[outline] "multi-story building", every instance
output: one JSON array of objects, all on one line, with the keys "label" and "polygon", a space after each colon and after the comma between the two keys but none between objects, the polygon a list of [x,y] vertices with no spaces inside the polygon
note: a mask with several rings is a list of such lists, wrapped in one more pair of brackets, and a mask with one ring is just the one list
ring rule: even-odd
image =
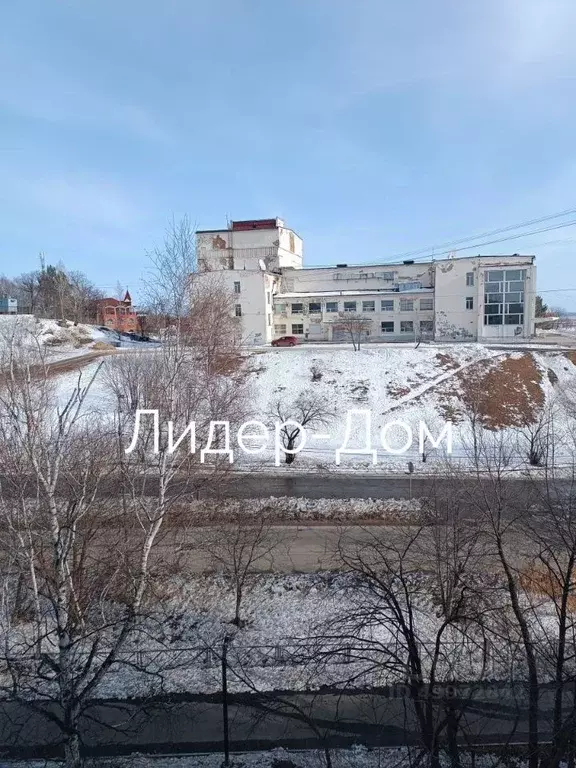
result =
[{"label": "multi-story building", "polygon": [[373,341],[411,341],[418,338],[441,340],[485,341],[514,338],[528,338],[534,334],[536,279],[535,257],[516,254],[434,259],[424,261],[408,260],[370,265],[337,264],[329,267],[303,268],[303,240],[279,219],[231,222],[227,229],[196,232],[199,273],[220,271],[229,289],[236,297],[235,314],[242,319],[245,340],[251,344],[267,343],[277,336],[292,335],[311,341],[336,341],[345,338],[346,330],[340,321],[345,312],[363,317],[366,335]]},{"label": "multi-story building", "polygon": [[134,333],[138,331],[139,327],[139,323],[138,316],[135,309],[132,305],[132,300],[129,292],[127,290],[123,299],[119,299],[108,297],[96,301],[97,319],[97,323],[112,330],[128,333]]}]

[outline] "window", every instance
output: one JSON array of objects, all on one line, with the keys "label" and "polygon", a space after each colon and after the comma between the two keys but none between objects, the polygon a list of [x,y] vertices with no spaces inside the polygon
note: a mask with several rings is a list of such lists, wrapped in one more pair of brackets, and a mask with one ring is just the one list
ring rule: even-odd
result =
[{"label": "window", "polygon": [[422,320],[419,324],[419,328],[421,333],[432,333],[433,331],[433,321],[431,320]]},{"label": "window", "polygon": [[234,293],[239,294],[240,294],[241,290],[240,282],[239,281],[235,281],[234,284]]},{"label": "window", "polygon": [[234,270],[234,260],[233,256],[229,256],[227,262],[228,260],[228,269],[230,270]]},{"label": "window", "polygon": [[492,270],[487,272],[487,282],[502,282],[504,279],[504,274],[503,270],[495,270],[497,271]]},{"label": "window", "polygon": [[524,310],[524,303],[507,303],[504,311],[508,314],[523,314]]},{"label": "window", "polygon": [[502,304],[487,304],[484,309],[485,315],[493,315],[502,314]]},{"label": "window", "polygon": [[292,334],[295,335],[303,335],[304,331],[303,330],[303,324],[292,324],[291,326]]},{"label": "window", "polygon": [[302,314],[303,312],[304,305],[301,303],[292,303],[291,306],[291,313],[294,314]]},{"label": "window", "polygon": [[381,274],[383,280],[388,281],[393,281],[394,279],[395,273],[392,271],[386,271]]},{"label": "window", "polygon": [[392,321],[385,321],[381,322],[381,333],[394,333],[394,322]]},{"label": "window", "polygon": [[375,312],[375,301],[363,301],[362,304],[362,311],[365,312]]},{"label": "window", "polygon": [[421,282],[417,281],[410,281],[412,282],[399,283],[398,288],[399,291],[409,291],[421,289]]},{"label": "window", "polygon": [[279,324],[274,326],[274,331],[277,336],[281,336],[286,334],[286,324]]},{"label": "window", "polygon": [[400,302],[400,311],[413,311],[414,307],[414,300],[412,299],[401,299]]},{"label": "window", "polygon": [[523,314],[505,314],[505,325],[523,325]]},{"label": "window", "polygon": [[242,315],[242,309],[240,304],[236,304],[235,307],[235,316],[237,317],[241,317]]},{"label": "window", "polygon": [[321,313],[322,309],[322,306],[321,302],[310,302],[309,305],[309,312],[312,313]]},{"label": "window", "polygon": [[267,322],[268,326],[271,326],[272,324],[272,315],[270,314],[268,314],[267,318]]},{"label": "window", "polygon": [[474,309],[474,298],[472,297],[466,297],[465,301],[465,305],[467,310],[471,310]]},{"label": "window", "polygon": [[466,274],[466,286],[474,286],[474,272],[469,272],[467,273]]},{"label": "window", "polygon": [[269,291],[268,290],[266,294],[267,296],[267,305],[270,306],[272,302],[271,301],[271,292]]},{"label": "window", "polygon": [[344,305],[344,312],[356,312],[356,301],[350,301],[346,302],[345,300]]},{"label": "window", "polygon": [[389,312],[387,311],[393,312],[394,310],[394,300],[382,300],[381,303],[381,311],[382,311]]},{"label": "window", "polygon": [[413,333],[414,331],[414,325],[413,321],[401,321],[400,324],[400,329],[401,333]]},{"label": "window", "polygon": [[289,249],[293,254],[295,251],[295,243],[294,234],[293,232],[289,232]]},{"label": "window", "polygon": [[511,281],[506,284],[505,290],[509,292],[524,291],[524,281]]},{"label": "window", "polygon": [[284,303],[280,303],[282,304],[275,304],[272,310],[276,313],[285,313],[286,309],[286,304]]},{"label": "window", "polygon": [[485,293],[497,293],[501,292],[502,288],[502,284],[498,282],[494,283],[490,282],[486,282],[485,285]]},{"label": "window", "polygon": [[422,298],[424,299],[420,299],[420,310],[423,311],[428,311],[433,310],[433,299],[431,298]]},{"label": "window", "polygon": [[523,281],[525,278],[525,270],[506,270],[505,279],[508,281]]},{"label": "window", "polygon": [[326,302],[325,308],[327,313],[333,313],[338,312],[338,302]]},{"label": "window", "polygon": [[485,325],[502,325],[502,317],[501,313],[496,315],[485,315],[484,322]]}]

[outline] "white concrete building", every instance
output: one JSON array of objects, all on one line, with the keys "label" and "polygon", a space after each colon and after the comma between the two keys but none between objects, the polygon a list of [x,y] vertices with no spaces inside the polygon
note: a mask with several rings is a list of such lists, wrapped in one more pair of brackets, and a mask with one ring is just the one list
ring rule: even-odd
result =
[{"label": "white concrete building", "polygon": [[280,219],[233,221],[226,230],[197,231],[197,252],[199,273],[221,271],[230,290],[237,298],[235,312],[242,318],[245,341],[253,344],[268,343],[278,336],[293,335],[309,341],[335,341],[345,338],[345,332],[338,323],[339,313],[355,313],[370,321],[366,334],[371,341],[411,341],[417,338],[441,340],[481,341],[530,338],[534,333],[536,282],[535,257],[515,254],[435,259],[366,265],[339,264],[329,267],[303,268],[303,240]]}]

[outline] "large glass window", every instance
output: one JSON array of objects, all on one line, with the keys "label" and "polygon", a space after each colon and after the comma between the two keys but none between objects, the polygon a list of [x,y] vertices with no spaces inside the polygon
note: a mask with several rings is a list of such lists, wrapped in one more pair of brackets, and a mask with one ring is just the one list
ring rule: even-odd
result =
[{"label": "large glass window", "polygon": [[362,304],[362,311],[365,312],[375,312],[375,301],[363,301]]},{"label": "large glass window", "polygon": [[344,304],[344,312],[356,312],[356,302],[354,301],[345,301]]},{"label": "large glass window", "polygon": [[381,311],[392,312],[394,311],[394,300],[381,300]]},{"label": "large glass window", "polygon": [[401,299],[400,302],[400,311],[413,311],[414,307],[414,303],[413,299]]},{"label": "large glass window", "polygon": [[525,270],[491,270],[486,272],[484,288],[485,290],[484,325],[522,325],[524,321],[524,292]]},{"label": "large glass window", "polygon": [[420,310],[423,311],[428,311],[433,310],[433,298],[423,298],[421,299],[420,300]]},{"label": "large glass window", "polygon": [[400,326],[400,331],[403,333],[413,333],[414,329],[414,325],[413,321],[401,321]]},{"label": "large glass window", "polygon": [[410,281],[412,282],[398,283],[398,291],[409,291],[421,289],[421,282],[417,281]]},{"label": "large glass window", "polygon": [[385,321],[381,322],[381,331],[383,334],[386,333],[394,333],[394,322],[392,321]]}]

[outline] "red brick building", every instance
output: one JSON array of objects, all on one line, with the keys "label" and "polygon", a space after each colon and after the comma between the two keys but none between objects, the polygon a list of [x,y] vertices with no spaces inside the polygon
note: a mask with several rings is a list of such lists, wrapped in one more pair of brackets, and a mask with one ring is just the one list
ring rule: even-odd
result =
[{"label": "red brick building", "polygon": [[101,299],[97,301],[97,323],[112,330],[121,331],[129,333],[135,333],[139,331],[139,323],[137,313],[132,305],[131,296],[127,290],[124,299],[108,298]]}]

